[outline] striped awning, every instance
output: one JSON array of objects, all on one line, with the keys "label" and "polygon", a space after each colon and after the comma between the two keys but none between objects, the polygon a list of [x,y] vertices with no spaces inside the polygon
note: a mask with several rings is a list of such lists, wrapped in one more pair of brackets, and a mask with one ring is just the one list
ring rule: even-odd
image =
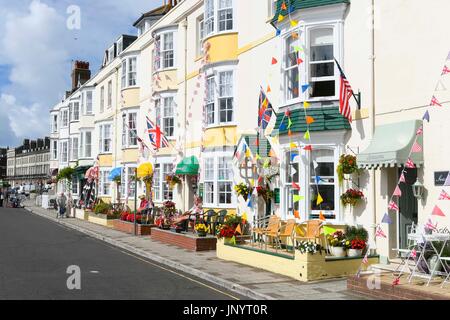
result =
[{"label": "striped awning", "polygon": [[423,152],[410,153],[417,136],[417,142],[423,147],[423,135],[417,135],[417,131],[424,123],[420,120],[409,121],[389,124],[377,126],[375,132],[374,136],[368,148],[363,152],[357,155],[357,160],[359,168],[371,169],[384,168],[401,167],[405,165],[409,158],[412,160],[417,167],[423,166]]}]

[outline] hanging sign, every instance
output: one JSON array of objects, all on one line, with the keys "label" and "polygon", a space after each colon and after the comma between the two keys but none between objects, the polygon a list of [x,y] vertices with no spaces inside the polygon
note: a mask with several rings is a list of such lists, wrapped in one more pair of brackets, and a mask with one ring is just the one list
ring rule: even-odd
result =
[{"label": "hanging sign", "polygon": [[448,171],[440,171],[438,172],[434,172],[434,182],[435,186],[444,186],[445,183],[448,176],[450,172]]}]

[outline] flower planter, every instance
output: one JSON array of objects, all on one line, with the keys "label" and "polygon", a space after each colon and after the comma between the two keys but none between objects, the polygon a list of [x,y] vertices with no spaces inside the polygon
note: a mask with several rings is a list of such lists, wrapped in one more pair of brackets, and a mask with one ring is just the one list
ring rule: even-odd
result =
[{"label": "flower planter", "polygon": [[[129,222],[117,219],[118,220],[113,220],[113,228],[116,230],[130,234],[134,234],[134,230],[135,226],[133,222]],[[151,235],[152,228],[156,226],[152,224],[136,224],[136,229],[137,235],[141,236],[146,235]]]},{"label": "flower planter", "polygon": [[344,247],[330,247],[330,251],[333,256],[340,257],[345,257],[346,255],[346,251]]},{"label": "flower planter", "polygon": [[362,251],[364,250],[360,249],[349,249],[348,252],[348,257],[358,257],[362,256]]},{"label": "flower planter", "polygon": [[205,232],[199,232],[197,233],[198,237],[206,237],[207,233]]},{"label": "flower planter", "polygon": [[92,212],[89,213],[88,221],[93,223],[109,227],[113,227],[113,222],[116,218],[116,217],[105,215],[107,214],[96,214]]}]

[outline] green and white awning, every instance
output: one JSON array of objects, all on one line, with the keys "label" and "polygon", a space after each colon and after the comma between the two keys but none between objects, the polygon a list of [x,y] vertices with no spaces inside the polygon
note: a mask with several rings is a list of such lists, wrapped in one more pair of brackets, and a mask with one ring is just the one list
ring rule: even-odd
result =
[{"label": "green and white awning", "polygon": [[199,171],[199,162],[197,158],[198,157],[192,156],[191,157],[187,157],[182,160],[182,161],[178,163],[175,174],[180,175],[197,175]]},{"label": "green and white awning", "polygon": [[[357,156],[357,160],[359,168],[365,168],[369,169],[373,168],[390,167],[402,167],[408,160],[409,156],[417,167],[423,166],[423,152],[419,152],[411,153],[412,147],[416,139],[417,130],[424,124],[421,120],[408,121],[377,126],[375,132],[374,136],[368,148]],[[423,135],[417,135],[417,142],[423,147]]]}]

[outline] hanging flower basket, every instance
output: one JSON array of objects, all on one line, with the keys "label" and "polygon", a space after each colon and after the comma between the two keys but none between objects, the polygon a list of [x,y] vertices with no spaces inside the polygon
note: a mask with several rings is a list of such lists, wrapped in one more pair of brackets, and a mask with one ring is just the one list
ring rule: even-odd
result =
[{"label": "hanging flower basket", "polygon": [[340,182],[341,182],[345,179],[349,179],[349,176],[353,174],[358,171],[357,161],[356,156],[352,155],[341,155],[338,166],[337,165],[337,170],[339,181]]},{"label": "hanging flower basket", "polygon": [[363,198],[364,200],[364,195],[362,191],[353,189],[349,189],[343,194],[342,194],[340,198],[343,205],[346,206],[351,205],[349,206],[355,207]]},{"label": "hanging flower basket", "polygon": [[258,196],[264,197],[263,198],[266,203],[267,203],[272,199],[274,198],[274,192],[267,187],[269,186],[258,186],[257,189]]},{"label": "hanging flower basket", "polygon": [[169,187],[174,188],[177,184],[181,183],[181,179],[176,175],[172,174],[173,175],[167,175],[166,180],[166,182],[171,186]]},{"label": "hanging flower basket", "polygon": [[238,196],[240,196],[239,195],[243,197],[246,202],[248,198],[248,197],[253,191],[253,189],[249,186],[244,183],[240,183],[236,185],[235,184],[234,189]]}]

